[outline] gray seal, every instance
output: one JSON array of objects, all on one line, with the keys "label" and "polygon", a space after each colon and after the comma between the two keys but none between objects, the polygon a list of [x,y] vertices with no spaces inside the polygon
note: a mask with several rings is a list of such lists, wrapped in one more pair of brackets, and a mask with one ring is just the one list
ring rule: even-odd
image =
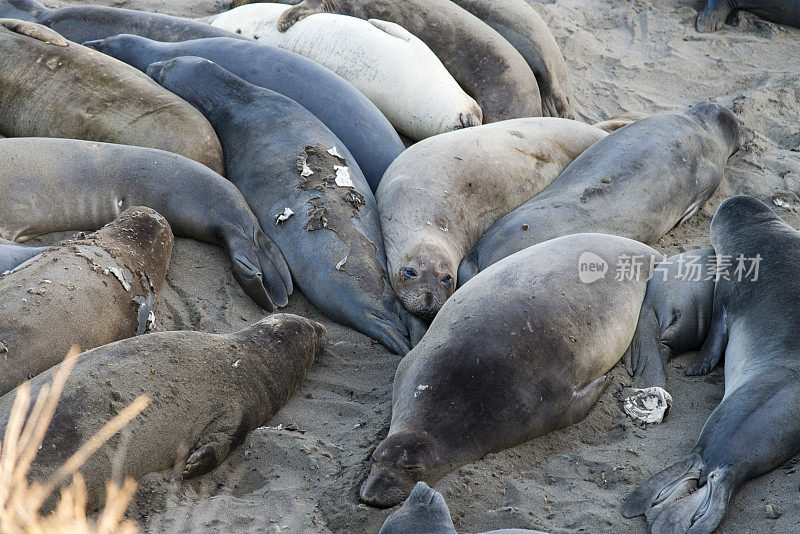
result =
[{"label": "gray seal", "polygon": [[397,23],[423,41],[436,55],[467,94],[477,101],[483,113],[483,123],[523,117],[541,116],[541,98],[536,78],[521,54],[496,31],[478,18],[449,0],[305,0],[286,10],[279,21],[279,28],[284,31],[297,21],[311,14],[323,12],[344,14],[364,19],[377,19]]},{"label": "gray seal", "polygon": [[156,297],[164,282],[172,252],[173,236],[168,221],[150,208],[132,207],[94,234],[59,243],[14,271],[0,278],[0,394],[4,394],[26,380],[61,362],[74,344],[85,350],[146,332]]},{"label": "gray seal", "polygon": [[613,132],[587,149],[544,191],[495,223],[461,262],[458,274],[459,284],[463,284],[478,272],[513,253],[540,242],[572,233],[594,231],[623,236],[646,243],[652,243],[693,215],[720,185],[727,160],[752,138],[752,133],[733,112],[715,103],[703,102],[682,113],[665,113],[644,118]]},{"label": "gray seal", "polygon": [[422,331],[425,327],[404,309],[387,280],[383,245],[375,200],[363,175],[347,149],[322,122],[297,103],[280,94],[249,84],[212,62],[195,56],[151,64],[147,73],[164,86],[199,108],[215,126],[224,147],[229,179],[239,188],[266,232],[283,252],[297,286],[312,303],[328,316],[377,340],[397,353],[405,353],[411,346],[409,327]]},{"label": "gray seal", "polygon": [[[415,486],[401,508],[392,513],[384,523],[378,534],[458,534],[452,521],[449,509],[442,495],[437,491],[431,488],[424,482],[420,481]],[[501,529],[490,531],[483,534],[545,534],[541,532],[525,529]]]},{"label": "gray seal", "polygon": [[211,60],[235,75],[254,85],[274,91],[294,100],[321,120],[345,145],[353,155],[374,192],[387,168],[405,148],[399,136],[388,120],[369,99],[349,83],[325,67],[298,54],[249,40],[223,38],[201,39],[178,43],[163,43],[131,35],[121,35],[97,41],[83,43],[145,72],[149,64],[184,56],[196,56]]},{"label": "gray seal", "polygon": [[696,22],[696,29],[700,32],[712,32],[722,29],[728,16],[735,10],[742,10],[750,12],[764,19],[774,22],[800,28],[800,4],[795,0],[708,0],[706,7],[698,15]]},{"label": "gray seal", "polygon": [[666,364],[673,356],[699,349],[705,341],[711,321],[715,276],[714,272],[716,259],[713,249],[708,248],[675,255],[656,267],[653,277],[648,283],[647,290],[631,347],[629,366],[636,387],[656,387],[666,388]]},{"label": "gray seal", "polygon": [[154,148],[183,155],[204,164],[220,174],[224,174],[221,147],[212,127],[199,111],[159,86],[138,70],[99,52],[68,41],[52,30],[34,23],[0,19],[0,133],[10,137],[56,137],[81,139]]},{"label": "gray seal", "polygon": [[[176,235],[223,246],[229,256],[234,276],[245,291],[257,304],[266,309],[286,305],[293,286],[288,266],[279,249],[264,233],[243,196],[234,185],[203,165],[176,154],[141,147],[67,139],[33,138],[0,139],[0,161],[6,162],[0,170],[0,237],[19,242],[47,233],[74,230],[96,230],[113,219],[130,206],[148,206],[166,217]],[[27,248],[18,252],[34,253]]]},{"label": "gray seal", "polygon": [[157,40],[170,42],[211,37],[229,37],[244,39],[242,36],[196,21],[180,17],[121,8],[89,5],[68,7],[56,10],[48,9],[32,0],[0,0],[0,17],[18,19],[37,23],[51,28],[69,40],[79,42],[104,38],[123,33],[135,34]]},{"label": "gray seal", "polygon": [[[722,400],[707,420],[696,443],[686,456],[650,478],[624,500],[622,511],[626,518],[645,514],[652,533],[678,533],[711,534],[723,520],[730,500],[746,481],[776,468],[800,452],[800,354],[796,340],[800,334],[800,274],[796,260],[800,252],[800,233],[785,223],[760,201],[751,197],[737,196],[724,200],[711,222],[710,239],[716,253],[719,278],[715,285],[713,309],[710,331],[690,373],[707,373],[724,357],[725,393]],[[722,277],[722,266],[731,261],[732,265]]]},{"label": "gray seal", "polygon": [[21,246],[11,241],[0,238],[0,276],[12,270],[27,261],[37,256],[50,247],[33,247]]},{"label": "gray seal", "polygon": [[[436,316],[424,338],[401,360],[394,379],[391,423],[388,435],[373,452],[371,472],[359,491],[362,501],[375,506],[390,507],[404,500],[418,480],[432,482],[464,464],[582,420],[610,381],[608,373],[630,346],[653,262],[661,261],[661,255],[646,245],[626,238],[601,234],[575,234],[538,244],[495,264],[453,294]],[[627,258],[637,258],[639,267],[617,277]]]},{"label": "gray seal", "polygon": [[[127,437],[117,436],[107,443],[80,468],[87,488],[87,510],[94,510],[105,501],[106,482],[114,476],[139,478],[149,473],[172,469],[177,464],[183,466],[182,477],[187,479],[201,475],[215,468],[241,443],[249,432],[262,425],[280,409],[301,384],[307,372],[325,344],[326,334],[322,325],[295,315],[274,314],[236,333],[223,335],[184,331],[153,333],[99,347],[80,356],[66,384],[43,443],[32,465],[29,480],[43,482],[55,474],[59,467],[117,413],[142,394],[152,399],[150,405],[122,431]],[[5,434],[16,391],[12,391],[0,398],[0,433]],[[42,373],[30,382],[33,396],[51,380],[50,373]]]}]

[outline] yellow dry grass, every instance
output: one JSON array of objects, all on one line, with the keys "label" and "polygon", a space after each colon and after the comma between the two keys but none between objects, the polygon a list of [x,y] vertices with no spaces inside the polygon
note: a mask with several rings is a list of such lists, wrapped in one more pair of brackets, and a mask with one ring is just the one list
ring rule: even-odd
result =
[{"label": "yellow dry grass", "polygon": [[[130,478],[120,487],[111,482],[107,482],[107,494],[105,506],[96,518],[91,520],[86,515],[87,496],[85,483],[78,470],[102,445],[146,408],[150,401],[146,396],[140,396],[108,423],[63,464],[53,477],[44,483],[29,484],[27,478],[30,467],[44,439],[67,379],[77,360],[78,349],[74,347],[58,370],[54,374],[52,385],[42,387],[31,410],[31,390],[28,382],[20,386],[6,427],[6,431],[0,450],[0,534],[42,533],[99,534],[133,534],[139,532],[138,524],[123,517],[136,489],[136,482]],[[42,516],[40,510],[50,495],[60,486],[60,498],[53,512]],[[64,485],[72,477],[71,484]]]}]

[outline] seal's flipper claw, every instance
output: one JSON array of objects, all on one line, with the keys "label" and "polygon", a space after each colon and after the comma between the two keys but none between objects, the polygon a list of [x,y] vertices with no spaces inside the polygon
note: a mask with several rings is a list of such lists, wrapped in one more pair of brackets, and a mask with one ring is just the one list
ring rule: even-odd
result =
[{"label": "seal's flipper claw", "polygon": [[219,431],[211,434],[196,445],[194,451],[189,457],[182,472],[183,479],[187,479],[202,475],[215,468],[227,458],[233,445],[233,437],[236,433],[235,428]]},{"label": "seal's flipper claw", "polygon": [[647,480],[623,500],[622,515],[627,518],[643,515],[653,508],[667,506],[695,489],[702,471],[703,463],[699,455],[690,455],[654,475]]},{"label": "seal's flipper claw", "polygon": [[13,32],[57,46],[64,47],[68,46],[69,43],[63,36],[51,29],[36,23],[21,20],[11,19],[0,19],[0,27],[4,27]]}]

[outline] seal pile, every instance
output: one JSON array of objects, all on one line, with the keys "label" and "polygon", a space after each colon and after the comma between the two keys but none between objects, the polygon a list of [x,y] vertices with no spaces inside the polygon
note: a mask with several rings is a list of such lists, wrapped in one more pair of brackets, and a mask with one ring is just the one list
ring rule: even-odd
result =
[{"label": "seal pile", "polygon": [[[675,112],[617,117],[594,125],[575,120],[565,60],[544,21],[525,0],[304,0],[294,5],[239,1],[227,12],[197,20],[91,5],[50,10],[31,0],[0,0],[0,207],[0,428],[4,433],[18,385],[27,379],[37,392],[73,344],[83,350],[29,477],[44,481],[117,411],[143,393],[155,400],[133,426],[125,457],[111,465],[117,437],[83,466],[89,510],[101,505],[112,472],[137,478],[179,465],[184,479],[208,474],[284,405],[329,344],[324,326],[297,315],[275,313],[237,332],[151,331],[171,258],[174,234],[223,247],[242,292],[267,313],[288,305],[296,288],[325,315],[374,339],[401,357],[393,380],[391,426],[371,453],[369,472],[358,487],[361,502],[381,509],[405,503],[387,519],[380,533],[455,533],[445,498],[428,485],[471,462],[583,420],[611,381],[610,370],[624,360],[636,388],[623,404],[626,412],[648,424],[669,417],[668,359],[698,349],[690,374],[705,374],[725,359],[725,395],[687,456],[644,481],[621,505],[625,517],[645,515],[650,532],[712,533],[723,520],[730,499],[747,480],[780,466],[799,451],[800,355],[794,355],[798,316],[769,312],[777,305],[792,311],[800,293],[792,258],[797,257],[800,235],[754,197],[735,196],[721,203],[711,224],[711,248],[665,257],[654,248],[660,238],[692,217],[719,189],[728,160],[752,141],[753,133],[733,111],[709,100]],[[800,15],[790,1],[749,5],[710,0],[696,21],[698,30],[717,31],[732,9],[749,9],[770,20],[797,25]],[[80,231],[50,247],[19,245],[47,233]],[[730,258],[758,259],[735,277],[721,275]],[[685,278],[685,265],[695,265],[696,279]]]}]

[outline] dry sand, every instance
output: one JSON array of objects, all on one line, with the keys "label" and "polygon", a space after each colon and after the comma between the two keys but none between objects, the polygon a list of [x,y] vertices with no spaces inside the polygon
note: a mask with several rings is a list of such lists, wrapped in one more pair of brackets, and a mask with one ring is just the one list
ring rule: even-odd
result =
[{"label": "dry sand", "polygon": [[[667,255],[708,245],[708,225],[717,205],[730,194],[750,193],[768,202],[777,190],[800,191],[800,31],[741,14],[738,23],[714,34],[697,34],[693,23],[701,2],[691,0],[561,0],[534,5],[549,25],[561,47],[572,78],[574,106],[580,117],[592,123],[626,111],[657,112],[680,110],[709,97],[734,109],[758,135],[755,144],[732,158],[719,191],[695,217],[655,245]],[[268,424],[276,428],[256,429],[225,463],[208,475],[186,483],[172,482],[164,474],[145,476],[131,513],[148,531],[375,533],[390,512],[359,505],[356,490],[368,471],[370,453],[387,432],[391,410],[391,383],[399,357],[359,334],[322,316],[298,291],[284,310],[319,320],[328,327],[332,345],[311,372],[304,386]],[[583,422],[465,466],[433,485],[447,497],[457,529],[472,532],[504,527],[532,528],[554,532],[637,533],[646,531],[642,518],[624,519],[619,512],[621,498],[649,475],[683,456],[690,449],[708,415],[722,397],[724,384],[720,368],[707,377],[684,377],[685,355],[672,362],[669,370],[674,406],[664,424],[642,430],[621,414],[615,393],[629,379],[620,365],[613,372],[615,381]],[[158,330],[190,329],[229,333],[259,319],[265,314],[250,301],[234,281],[222,249],[178,238],[167,282],[156,307]],[[788,533],[800,531],[799,476],[794,461],[748,483],[732,502],[720,532]],[[101,4],[197,17],[225,10],[229,2],[212,0],[44,1],[49,6]],[[772,503],[784,514],[777,520],[765,518],[765,504]],[[775,207],[793,226],[800,227],[798,214]]]}]

